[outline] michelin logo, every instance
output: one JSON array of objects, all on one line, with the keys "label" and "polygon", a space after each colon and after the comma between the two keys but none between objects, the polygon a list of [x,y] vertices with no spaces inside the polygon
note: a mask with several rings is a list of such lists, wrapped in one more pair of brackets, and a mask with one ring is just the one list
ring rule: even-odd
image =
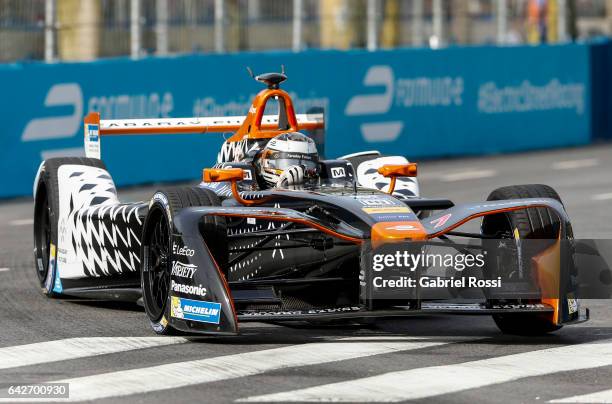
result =
[{"label": "michelin logo", "polygon": [[172,296],[171,299],[171,316],[175,318],[206,323],[220,324],[221,303],[203,301],[198,301],[176,297]]}]

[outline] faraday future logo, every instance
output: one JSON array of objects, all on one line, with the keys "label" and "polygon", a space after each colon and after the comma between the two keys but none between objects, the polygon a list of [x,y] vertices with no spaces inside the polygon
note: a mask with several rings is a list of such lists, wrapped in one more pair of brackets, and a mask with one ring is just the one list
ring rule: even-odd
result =
[{"label": "faraday future logo", "polygon": [[[345,115],[350,116],[375,115],[381,115],[389,112],[392,105],[394,93],[394,73],[390,66],[379,65],[370,67],[366,73],[363,82],[364,87],[384,87],[385,91],[381,94],[361,95],[357,95],[351,98],[348,103],[345,110]],[[388,121],[386,122],[373,122],[363,123],[360,127],[363,138],[368,142],[390,142],[396,140],[399,136],[403,128],[403,121]]]}]

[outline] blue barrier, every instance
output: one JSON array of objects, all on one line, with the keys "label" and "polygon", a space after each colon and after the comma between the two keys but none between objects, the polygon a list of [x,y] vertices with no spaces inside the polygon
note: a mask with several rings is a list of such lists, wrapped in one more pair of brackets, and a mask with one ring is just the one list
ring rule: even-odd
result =
[{"label": "blue barrier", "polygon": [[593,140],[608,140],[612,139],[612,77],[609,76],[612,71],[612,42],[606,39],[593,41],[590,46],[590,62],[592,89],[592,128]]},{"label": "blue barrier", "polygon": [[[457,155],[494,153],[590,143],[592,128],[590,49],[588,45],[572,44],[563,46],[450,48],[441,50],[409,49],[370,52],[311,51],[300,53],[252,53],[155,58],[133,61],[128,59],[108,60],[91,63],[0,65],[0,87],[5,95],[0,101],[3,123],[0,127],[0,169],[2,173],[0,198],[31,194],[32,181],[41,158],[80,153],[82,149],[82,118],[88,111],[99,111],[104,118],[244,115],[252,97],[261,88],[246,75],[245,66],[251,66],[256,72],[275,71],[285,64],[289,79],[283,87],[294,95],[297,112],[304,112],[315,105],[325,107],[327,120],[326,156],[331,157],[362,150],[378,149],[385,153],[403,154],[412,159]],[[223,136],[218,134],[150,137],[104,138],[102,144],[102,155],[118,185],[199,178],[202,169],[214,161]]]}]

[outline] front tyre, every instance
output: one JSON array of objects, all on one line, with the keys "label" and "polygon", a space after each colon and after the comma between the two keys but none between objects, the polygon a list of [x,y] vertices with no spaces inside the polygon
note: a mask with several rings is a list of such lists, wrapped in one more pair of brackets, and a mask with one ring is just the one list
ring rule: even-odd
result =
[{"label": "front tyre", "polygon": [[[142,264],[141,279],[144,307],[153,329],[157,334],[166,335],[177,335],[183,333],[173,328],[168,322],[169,311],[170,289],[172,258],[171,251],[172,235],[174,231],[173,221],[175,216],[184,208],[202,206],[220,206],[221,202],[216,194],[210,190],[197,187],[168,188],[156,192],[151,201],[149,211],[144,224],[142,242],[141,260]],[[224,218],[218,217],[204,217],[201,223],[200,230],[210,251],[219,263],[227,262],[226,222]]]},{"label": "front tyre", "polygon": [[170,282],[170,251],[171,235],[169,218],[164,208],[155,203],[151,207],[145,222],[142,241],[142,265],[141,280],[144,306],[152,327],[155,332],[162,335],[171,335],[176,333],[169,325],[165,313],[169,298]]},{"label": "front tyre", "polygon": [[58,222],[60,213],[59,196],[58,170],[63,165],[76,165],[100,168],[106,170],[104,163],[97,159],[70,157],[63,158],[52,158],[44,161],[39,170],[35,186],[35,196],[33,236],[34,240],[34,255],[36,275],[43,292],[47,297],[61,297],[62,290],[61,281],[57,274],[57,264],[56,260],[58,241]]},{"label": "front tyre", "polygon": [[[559,220],[553,212],[545,208],[531,208],[487,216],[482,220],[482,234],[500,238],[543,239],[556,240],[560,226]],[[509,314],[496,314],[492,316],[499,329],[506,334],[531,336],[546,334],[563,328],[554,323],[550,315],[536,314],[529,313],[525,314],[507,313]],[[495,190],[488,196],[487,201],[529,198],[550,198],[562,202],[557,192],[551,186],[536,184],[501,187]],[[525,302],[518,301],[509,303],[540,303],[538,302]],[[571,226],[568,230],[568,236],[572,237]]]}]

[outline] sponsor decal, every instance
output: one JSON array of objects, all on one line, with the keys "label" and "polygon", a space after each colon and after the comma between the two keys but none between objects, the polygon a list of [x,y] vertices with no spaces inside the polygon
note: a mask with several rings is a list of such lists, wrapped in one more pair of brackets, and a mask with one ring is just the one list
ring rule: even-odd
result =
[{"label": "sponsor decal", "polygon": [[184,278],[192,279],[195,273],[199,268],[195,265],[189,264],[185,264],[178,261],[173,261],[171,272],[171,275],[179,277]]},{"label": "sponsor decal", "polygon": [[[56,255],[56,249],[55,245],[51,244],[51,250],[49,266],[49,272],[54,280],[53,287],[52,291],[58,293],[62,293],[63,289],[57,264]],[[47,279],[48,278],[50,280],[48,275]]]},{"label": "sponsor decal", "polygon": [[358,196],[357,199],[362,205],[370,207],[398,206],[406,206],[401,203],[390,197],[388,198],[381,197],[380,195],[365,195],[361,196]]},{"label": "sponsor decal", "polygon": [[149,209],[154,205],[152,204],[156,201],[160,202],[164,207],[166,211],[167,216],[170,221],[172,221],[172,217],[168,200],[166,196],[162,193],[159,192],[155,194],[154,195],[149,205]]},{"label": "sponsor decal", "polygon": [[188,120],[180,119],[169,119],[165,118],[165,119],[146,121],[138,121],[138,122],[127,120],[117,120],[105,126],[105,128],[113,129],[114,128],[146,127],[152,127],[175,126],[189,126],[202,125],[206,123],[197,119]]},{"label": "sponsor decal", "polygon": [[294,316],[305,315],[328,314],[332,314],[350,312],[356,312],[362,309],[358,307],[353,306],[351,307],[343,307],[331,308],[317,309],[301,310],[279,311],[251,311],[239,312],[238,314],[242,316],[256,317],[269,316]]},{"label": "sponsor decal", "polygon": [[371,215],[376,221],[381,222],[403,222],[414,221],[417,217],[413,214],[390,214],[385,213],[381,214],[375,214]]},{"label": "sponsor decal", "polygon": [[86,124],[84,129],[85,131],[84,144],[87,157],[101,159],[101,149],[99,135],[99,125],[95,124]]},{"label": "sponsor decal", "polygon": [[398,225],[394,226],[386,227],[387,230],[406,231],[418,230],[416,229],[419,229],[415,226],[408,224],[404,224],[406,225]]},{"label": "sponsor decal", "polygon": [[173,292],[182,293],[201,297],[205,297],[207,293],[207,289],[201,285],[201,284],[197,286],[193,285],[186,285],[175,282],[173,279],[171,282],[171,288]]},{"label": "sponsor decal", "polygon": [[495,304],[491,305],[491,309],[495,309],[518,310],[533,310],[544,309],[548,308],[548,306],[540,303],[526,304],[528,303],[524,304]]},{"label": "sponsor decal", "polygon": [[171,316],[175,318],[206,323],[220,324],[221,303],[202,301],[198,301],[176,297],[172,296],[171,299]]},{"label": "sponsor decal", "polygon": [[165,205],[167,205],[169,204],[166,196],[162,193],[157,193],[153,196],[152,200],[154,201],[158,201]]},{"label": "sponsor decal", "polygon": [[573,295],[568,295],[567,301],[569,314],[572,314],[578,312],[578,303],[577,299],[574,298]]},{"label": "sponsor decal", "polygon": [[410,207],[392,206],[387,207],[365,207],[361,209],[368,214],[385,214],[406,213],[411,213]]},{"label": "sponsor decal", "polygon": [[152,326],[155,331],[160,333],[164,331],[168,324],[168,322],[165,316],[166,315],[163,315],[159,322],[155,323],[152,324]]},{"label": "sponsor decal", "polygon": [[88,140],[91,142],[98,142],[99,138],[99,126],[96,124],[88,124],[86,129],[87,131]]},{"label": "sponsor decal", "polygon": [[65,264],[69,263],[67,261],[68,251],[65,249],[57,248],[56,265],[60,264],[59,263]]},{"label": "sponsor decal", "polygon": [[333,167],[332,166],[331,171],[332,178],[336,179],[338,178],[342,178],[346,177],[346,173],[344,168],[342,167]]},{"label": "sponsor decal", "polygon": [[251,225],[255,225],[256,223],[256,218],[247,218],[247,224]]},{"label": "sponsor decal", "polygon": [[174,254],[176,255],[180,255],[188,257],[193,257],[195,253],[195,251],[187,246],[185,246],[181,247],[174,243],[172,249]]},{"label": "sponsor decal", "polygon": [[59,222],[58,227],[59,243],[57,243],[61,245],[64,243],[68,240],[68,227],[66,221],[64,217],[62,217]]},{"label": "sponsor decal", "polygon": [[451,218],[452,214],[447,214],[430,222],[430,224],[434,225],[434,228],[438,228],[442,226]]},{"label": "sponsor decal", "polygon": [[142,265],[142,271],[144,272],[148,272],[149,268],[149,262],[148,258],[149,252],[149,248],[150,247],[146,246],[144,248],[144,255]]},{"label": "sponsor decal", "polygon": [[49,256],[48,269],[45,281],[45,286],[44,291],[51,291],[53,286],[52,284],[55,271],[55,265],[56,247],[54,244],[50,244],[50,252]]},{"label": "sponsor decal", "polygon": [[[270,157],[272,159],[286,159],[303,160],[312,161],[316,160],[316,157],[310,154],[303,153],[287,152],[282,152],[278,151],[271,154]],[[268,146],[272,146],[274,145],[270,145]]]}]

